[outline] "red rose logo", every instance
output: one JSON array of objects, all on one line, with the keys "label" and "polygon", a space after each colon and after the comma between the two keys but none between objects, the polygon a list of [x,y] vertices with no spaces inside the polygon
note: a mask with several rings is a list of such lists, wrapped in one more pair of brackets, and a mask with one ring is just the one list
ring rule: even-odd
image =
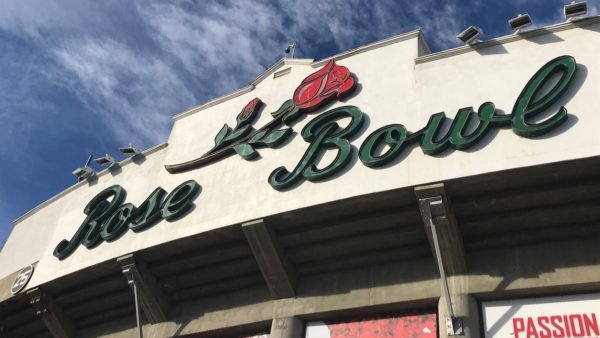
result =
[{"label": "red rose logo", "polygon": [[306,77],[295,91],[293,97],[294,104],[305,112],[311,112],[316,110],[334,99],[341,99],[352,93],[356,86],[356,82],[346,67],[336,65],[334,61],[330,60],[321,70]]}]

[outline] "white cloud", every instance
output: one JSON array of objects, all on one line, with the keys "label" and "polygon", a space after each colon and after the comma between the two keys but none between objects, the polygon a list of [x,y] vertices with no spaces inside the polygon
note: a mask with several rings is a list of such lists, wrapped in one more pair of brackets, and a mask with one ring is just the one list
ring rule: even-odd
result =
[{"label": "white cloud", "polygon": [[595,4],[589,3],[588,4],[588,15],[600,15],[600,4],[596,3]]},{"label": "white cloud", "polygon": [[[31,134],[38,130],[50,119],[57,116],[54,104],[39,96],[33,95],[39,88],[37,84],[41,75],[38,69],[48,61],[36,54],[20,55],[18,50],[7,44],[0,55],[0,63],[3,67],[0,79],[0,145],[0,156],[5,160],[15,162],[21,158],[32,140],[21,136]],[[41,111],[45,113],[41,115],[35,113]]]},{"label": "white cloud", "polygon": [[51,29],[81,30],[85,31],[95,26],[102,25],[107,22],[106,18],[108,17],[106,11],[111,7],[105,6],[110,4],[119,5],[113,1],[103,1],[102,3],[94,1],[78,0],[65,0],[57,1],[35,0],[25,0],[9,1],[2,1],[2,10],[0,10],[0,29],[6,30],[18,35],[25,35],[41,39],[44,32]]},{"label": "white cloud", "polygon": [[281,0],[282,7],[287,8],[289,14],[294,20],[293,32],[302,36],[305,40],[321,42],[332,38],[338,47],[342,51],[383,38],[413,30],[417,27],[421,27],[424,31],[428,40],[434,44],[446,48],[457,45],[455,36],[463,25],[457,13],[458,4],[454,1],[446,1],[442,4],[433,0],[423,0],[416,2],[389,0],[370,2],[355,0],[340,0],[332,1],[310,0],[303,1]]},{"label": "white cloud", "polygon": [[79,96],[87,105],[107,123],[119,141],[141,144],[156,143],[165,139],[170,126],[169,114],[173,114],[172,107],[192,106],[195,102],[194,96],[169,64],[152,56],[136,53],[131,47],[110,39],[103,39],[78,39],[67,42],[53,51],[56,59],[72,76],[64,78],[64,74],[51,74],[54,80],[64,85]]},{"label": "white cloud", "polygon": [[[483,7],[480,0],[465,5],[454,0],[447,1],[423,0],[415,2],[388,0],[369,2],[358,0],[281,0],[275,3],[257,0],[242,1],[168,2],[153,1],[133,3],[68,0],[57,1],[25,0],[4,2],[0,17],[0,29],[33,40],[40,52],[61,66],[31,73],[28,81],[34,83],[40,72],[79,97],[89,110],[106,123],[119,141],[146,144],[159,142],[165,138],[170,125],[169,116],[244,85],[282,56],[282,50],[291,40],[299,41],[299,57],[315,57],[318,45],[334,43],[337,48],[333,53],[422,27],[431,45],[446,48],[458,45],[456,34],[466,27],[463,17],[473,8]],[[592,3],[589,10],[593,14],[598,12],[598,6]],[[146,37],[144,42],[135,41],[134,34]],[[0,90],[12,84],[0,82]],[[135,28],[137,32],[127,31],[122,27]],[[28,104],[40,104],[34,97]],[[123,28],[123,36],[116,35]],[[29,87],[23,83],[22,91]],[[14,92],[24,96],[28,93]]]},{"label": "white cloud", "polygon": [[[78,97],[90,111],[104,121],[119,142],[149,145],[164,140],[170,127],[170,116],[183,110],[243,86],[283,55],[283,48],[293,40],[299,41],[299,56],[313,57],[319,44],[333,41],[340,51],[414,29],[408,22],[418,22],[424,29],[429,40],[440,46],[456,45],[454,37],[460,26],[456,20],[456,5],[451,1],[439,7],[433,0],[426,0],[406,6],[390,0],[368,3],[359,0],[303,1],[282,0],[277,3],[259,1],[204,2],[196,3],[143,2],[132,4],[70,0],[56,2],[30,0],[5,2],[0,13],[0,28],[29,40],[39,48],[38,52],[60,67],[43,67],[28,74],[21,87],[25,91],[36,82],[36,76],[43,74]],[[147,39],[142,46],[115,34],[121,25],[125,26],[136,21],[137,27]],[[120,22],[117,8],[124,8],[130,12],[131,22]],[[43,102],[33,97],[28,104],[41,106]],[[25,97],[29,94],[23,91],[14,93]],[[23,123],[22,119],[11,119],[12,123]],[[0,82],[0,89],[12,84]],[[151,48],[138,49],[149,44]],[[26,127],[13,129],[27,131]]]},{"label": "white cloud", "polygon": [[[375,33],[380,27],[379,22],[371,20],[372,12],[365,10],[360,10],[365,6],[372,9],[380,8],[377,2],[367,3],[358,0],[338,1],[331,1],[309,0],[304,1],[282,0],[281,7],[285,9],[287,13],[293,22],[293,27],[286,27],[291,29],[293,33],[302,36],[307,41],[323,42],[332,39],[341,50],[345,50],[354,47],[357,41],[363,41],[367,35]],[[368,26],[375,27],[372,32],[363,28]]]},{"label": "white cloud", "polygon": [[212,92],[224,92],[237,89],[243,81],[248,82],[270,64],[276,61],[278,52],[283,49],[284,41],[281,36],[283,22],[281,17],[272,6],[258,2],[236,2],[229,6],[213,2],[204,4],[194,10],[186,10],[173,4],[157,4],[138,6],[143,18],[155,31],[154,37],[166,53],[182,62],[186,69],[211,87]]},{"label": "white cloud", "polygon": [[416,21],[420,23],[426,34],[427,39],[431,40],[440,46],[447,48],[458,45],[458,41],[456,35],[462,31],[466,26],[460,19],[457,3],[445,2],[442,6],[435,1],[422,1],[415,3],[414,12],[416,16]]},{"label": "white cloud", "polygon": [[8,212],[9,208],[8,204],[4,200],[0,200],[0,252],[3,247],[8,236],[12,230],[13,226]]}]

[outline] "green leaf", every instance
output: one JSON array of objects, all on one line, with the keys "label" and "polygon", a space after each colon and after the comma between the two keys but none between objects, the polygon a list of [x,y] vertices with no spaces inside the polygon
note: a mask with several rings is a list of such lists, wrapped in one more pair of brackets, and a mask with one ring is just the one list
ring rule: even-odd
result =
[{"label": "green leaf", "polygon": [[292,100],[290,99],[289,99],[283,103],[280,107],[279,109],[274,112],[271,113],[274,119],[275,118],[279,117],[281,115],[286,113],[296,106],[294,105]]},{"label": "green leaf", "polygon": [[261,131],[252,136],[247,142],[249,144],[253,144],[258,142],[264,137],[268,130],[264,130],[262,131]]},{"label": "green leaf", "polygon": [[291,134],[293,130],[290,128],[284,128],[286,129],[281,129],[272,131],[265,136],[261,141],[263,143],[267,146],[270,147],[275,147],[282,143]]},{"label": "green leaf", "polygon": [[300,110],[297,106],[294,106],[291,110],[284,115],[282,119],[283,123],[289,126],[290,124],[299,118],[302,114]]},{"label": "green leaf", "polygon": [[254,149],[253,147],[246,143],[242,143],[242,144],[235,145],[233,148],[236,152],[239,155],[243,158],[247,160],[250,160],[255,158],[259,155],[258,154]]},{"label": "green leaf", "polygon": [[246,125],[242,127],[233,131],[230,135],[225,138],[225,141],[229,141],[234,142],[247,135],[251,130],[251,125]]},{"label": "green leaf", "polygon": [[227,135],[228,135],[231,130],[231,128],[226,124],[224,124],[224,125],[220,131],[219,131],[214,140],[215,142],[215,146],[219,146]]}]

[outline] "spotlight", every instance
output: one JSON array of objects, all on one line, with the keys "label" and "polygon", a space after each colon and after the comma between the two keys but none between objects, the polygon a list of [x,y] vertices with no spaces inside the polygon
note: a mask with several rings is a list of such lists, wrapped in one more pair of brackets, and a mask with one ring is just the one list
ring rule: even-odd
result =
[{"label": "spotlight", "polygon": [[78,182],[82,181],[82,180],[91,178],[95,177],[96,173],[93,169],[89,167],[90,162],[92,158],[92,155],[89,155],[87,160],[84,166],[76,169],[72,172],[72,174],[78,177]]},{"label": "spotlight", "polygon": [[574,0],[572,3],[564,6],[564,15],[566,20],[569,20],[575,17],[585,15],[587,12],[587,1],[575,2]]},{"label": "spotlight", "polygon": [[508,21],[509,25],[512,30],[513,33],[517,34],[524,28],[529,27],[532,23],[531,17],[527,14],[523,14],[523,15],[519,14],[517,17],[513,18]]},{"label": "spotlight", "polygon": [[464,43],[469,45],[478,42],[480,42],[479,37],[483,35],[483,32],[481,28],[474,26],[470,26],[458,35],[457,34],[457,38],[461,40]]},{"label": "spotlight", "polygon": [[295,58],[294,57],[296,46],[296,42],[292,42],[294,43],[288,45],[284,51],[286,55],[290,53],[291,51],[291,58]]},{"label": "spotlight", "polygon": [[128,147],[123,147],[119,148],[119,151],[125,155],[130,155],[133,157],[138,155],[141,154],[140,150],[136,148],[131,144],[130,143]]},{"label": "spotlight", "polygon": [[96,174],[94,170],[92,168],[88,167],[82,167],[76,169],[72,172],[73,174],[74,175],[78,177],[78,182],[95,176]]},{"label": "spotlight", "polygon": [[111,156],[107,154],[103,157],[102,157],[94,159],[94,160],[96,163],[109,168],[117,164],[117,161]]}]

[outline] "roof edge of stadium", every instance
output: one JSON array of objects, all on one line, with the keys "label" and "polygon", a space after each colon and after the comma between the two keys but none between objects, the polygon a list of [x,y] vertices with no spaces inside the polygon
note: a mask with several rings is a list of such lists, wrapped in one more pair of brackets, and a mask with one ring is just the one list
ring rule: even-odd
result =
[{"label": "roof edge of stadium", "polygon": [[[12,222],[15,227],[21,222],[27,218],[51,203],[66,195],[72,191],[80,187],[85,185],[89,185],[89,183],[86,179],[82,181],[77,183],[70,186],[64,190],[46,200],[17,218]],[[168,142],[163,142],[145,150],[140,153],[144,156],[148,156],[168,146]],[[119,165],[122,167],[128,164],[133,163],[133,157],[129,157],[119,162]],[[97,179],[105,175],[110,173],[108,168],[101,171],[97,174]]]},{"label": "roof edge of stadium", "polygon": [[476,44],[460,46],[442,51],[433,53],[418,57],[414,60],[416,64],[421,64],[458,55],[467,53],[494,46],[506,44],[512,42],[531,39],[546,34],[584,27],[590,25],[595,24],[600,22],[600,16],[593,16],[571,21],[567,21],[548,26],[538,28],[523,32],[519,34],[511,34],[484,41]]},{"label": "roof edge of stadium", "polygon": [[340,60],[358,54],[375,49],[399,42],[418,37],[428,53],[430,51],[421,30],[419,29],[405,33],[381,40],[346,51],[320,60],[308,59],[300,59],[282,58],[262,73],[246,86],[242,88],[211,100],[203,104],[183,112],[177,114],[172,117],[175,121],[216,105],[247,93],[255,89],[258,84],[273,73],[282,66],[287,65],[309,65],[314,68],[322,66],[330,60]]}]

